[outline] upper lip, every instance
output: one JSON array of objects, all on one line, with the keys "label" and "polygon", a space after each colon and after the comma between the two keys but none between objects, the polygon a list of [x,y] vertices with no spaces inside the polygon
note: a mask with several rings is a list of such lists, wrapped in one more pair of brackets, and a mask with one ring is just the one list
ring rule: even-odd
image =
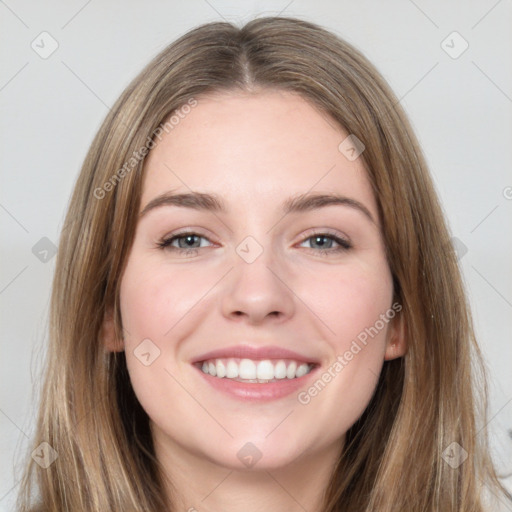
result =
[{"label": "upper lip", "polygon": [[237,345],[229,347],[217,349],[200,355],[192,359],[191,363],[196,363],[211,359],[234,358],[258,360],[271,359],[290,359],[301,362],[318,364],[318,358],[307,356],[294,351],[276,346],[264,346],[256,347],[248,345]]}]

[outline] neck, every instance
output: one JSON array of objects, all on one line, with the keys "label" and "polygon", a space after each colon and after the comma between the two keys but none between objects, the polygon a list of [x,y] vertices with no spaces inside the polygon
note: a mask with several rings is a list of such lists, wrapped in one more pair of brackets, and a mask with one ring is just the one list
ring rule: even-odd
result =
[{"label": "neck", "polygon": [[188,512],[231,512],[243,510],[249,512],[265,510],[267,512],[279,511],[296,512],[321,512],[324,495],[335,467],[343,442],[328,446],[322,452],[306,455],[302,455],[285,466],[276,468],[254,467],[250,469],[235,469],[221,466],[210,460],[189,451],[166,438],[165,441],[155,439],[155,449],[157,457],[163,467],[167,494],[173,510]]}]

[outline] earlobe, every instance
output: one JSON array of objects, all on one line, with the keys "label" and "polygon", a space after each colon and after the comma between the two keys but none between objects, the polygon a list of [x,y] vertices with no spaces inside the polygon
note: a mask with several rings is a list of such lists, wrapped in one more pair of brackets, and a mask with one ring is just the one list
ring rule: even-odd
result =
[{"label": "earlobe", "polygon": [[106,351],[113,352],[120,352],[124,350],[124,343],[122,339],[118,339],[116,335],[115,328],[115,324],[113,312],[111,308],[106,311],[104,317],[100,332],[100,340],[103,344]]},{"label": "earlobe", "polygon": [[404,356],[407,351],[406,334],[406,327],[403,312],[394,318],[389,328],[384,359],[389,360],[395,359]]}]

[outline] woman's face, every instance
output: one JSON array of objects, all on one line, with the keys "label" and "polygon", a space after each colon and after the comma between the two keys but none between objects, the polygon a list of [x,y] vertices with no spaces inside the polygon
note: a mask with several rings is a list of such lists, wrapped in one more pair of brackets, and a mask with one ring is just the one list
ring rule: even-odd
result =
[{"label": "woman's face", "polygon": [[201,97],[148,154],[138,227],[121,284],[121,309],[127,365],[135,394],[149,416],[157,449],[171,454],[179,451],[228,468],[274,468],[341,448],[345,434],[363,412],[373,394],[384,359],[402,355],[404,346],[394,316],[401,307],[393,304],[392,280],[385,256],[376,203],[361,159],[342,130],[297,94],[264,90],[254,94],[227,92]]}]

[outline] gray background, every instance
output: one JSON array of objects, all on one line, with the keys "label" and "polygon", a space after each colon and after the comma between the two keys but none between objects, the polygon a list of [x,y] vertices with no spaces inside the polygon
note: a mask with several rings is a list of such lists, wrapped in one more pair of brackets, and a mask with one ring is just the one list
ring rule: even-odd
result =
[{"label": "gray background", "polygon": [[453,234],[472,307],[477,333],[490,371],[490,431],[493,448],[501,475],[512,473],[512,271],[512,115],[512,9],[511,0],[489,0],[458,2],[397,0],[380,3],[376,1],[261,1],[193,0],[187,3],[175,1],[99,1],[35,2],[10,0],[0,3],[0,33],[1,173],[0,211],[2,254],[0,273],[1,340],[0,427],[0,510],[11,510],[17,490],[19,461],[33,429],[41,356],[45,346],[51,279],[54,271],[53,244],[57,244],[70,193],[89,145],[105,114],[132,77],[162,48],[191,28],[203,22],[226,19],[240,24],[256,16],[279,14],[298,17],[324,25],[362,50],[389,81],[410,117],[426,155]]}]

